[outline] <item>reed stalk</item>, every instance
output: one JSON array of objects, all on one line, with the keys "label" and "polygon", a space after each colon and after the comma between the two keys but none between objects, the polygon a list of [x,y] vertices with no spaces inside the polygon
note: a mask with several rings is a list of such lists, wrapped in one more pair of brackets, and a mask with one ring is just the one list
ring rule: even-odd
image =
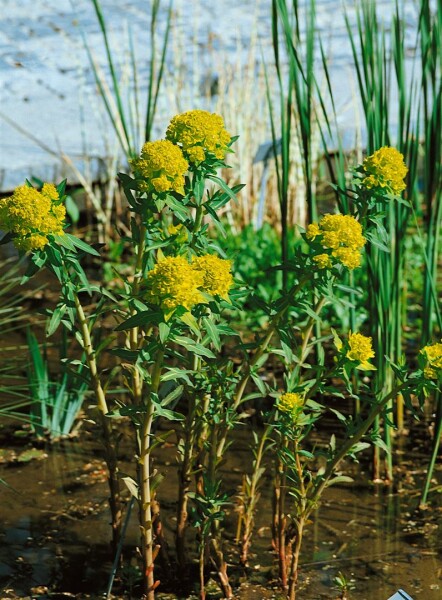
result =
[{"label": "reed stalk", "polygon": [[[392,24],[391,43],[387,43],[387,35],[379,23],[375,1],[362,4],[357,13],[357,36],[352,30],[347,16],[346,21],[363,109],[367,134],[367,153],[370,154],[382,146],[391,145],[391,139],[402,153],[409,168],[406,192],[408,203],[387,202],[384,226],[386,231],[388,252],[369,243],[367,250],[367,266],[369,297],[368,307],[370,318],[368,325],[374,344],[377,371],[374,381],[376,393],[382,396],[389,393],[392,386],[392,373],[385,356],[395,363],[402,354],[404,319],[406,315],[403,291],[404,266],[406,259],[406,240],[412,205],[416,198],[417,164],[419,137],[418,106],[418,94],[412,80],[407,80],[405,66],[406,53],[404,19],[398,2]],[[389,410],[390,417],[383,422],[386,450],[386,476],[390,481],[393,476],[391,418],[394,402],[397,408],[396,425],[403,427],[403,411],[402,396],[392,400]],[[396,133],[392,131],[391,113],[392,105],[392,88],[397,90],[397,104],[398,124]],[[374,461],[374,479],[381,478],[379,449],[376,445]],[[376,428],[382,426],[376,421]]]},{"label": "reed stalk", "polygon": [[422,0],[419,21],[421,68],[422,109],[423,117],[423,177],[424,219],[426,230],[426,258],[424,276],[424,288],[422,312],[423,322],[421,344],[425,345],[432,337],[437,320],[436,316],[440,311],[437,298],[433,292],[436,285],[437,267],[440,249],[440,235],[442,224],[442,91],[440,83],[440,76],[442,65],[442,2],[438,0],[435,11],[431,10],[430,3]]},{"label": "reed stalk", "polygon": [[[273,90],[270,89],[267,77],[267,94],[276,171],[277,186],[280,208],[281,242],[281,259],[283,274],[283,290],[288,288],[287,262],[289,258],[288,238],[289,220],[289,191],[293,168],[293,138],[299,142],[305,192],[306,218],[302,226],[317,220],[316,187],[316,172],[318,157],[318,148],[317,139],[322,126],[316,109],[323,101],[315,73],[316,11],[316,0],[311,0],[305,12],[305,40],[301,40],[300,17],[300,4],[298,0],[294,0],[290,9],[286,0],[272,0],[272,41],[277,80],[280,131],[278,136],[273,105]],[[305,48],[305,52],[301,53],[301,48]]]},{"label": "reed stalk", "polygon": [[[142,143],[150,140],[158,105],[158,101],[163,79],[172,19],[172,0],[168,4],[165,28],[159,50],[157,44],[158,19],[161,6],[161,0],[153,0],[150,9],[150,55],[148,61],[148,73],[146,97],[145,101],[141,98],[139,70],[138,61],[132,39],[129,35],[129,50],[131,74],[130,78],[133,83],[131,91],[133,96],[129,98],[129,102],[124,102],[122,82],[116,66],[116,57],[110,42],[108,29],[100,0],[91,0],[93,4],[103,41],[105,50],[107,64],[110,74],[110,86],[107,82],[93,54],[85,34],[83,34],[83,41],[102,101],[112,127],[115,133],[121,150],[127,161],[136,156]],[[146,105],[143,121],[139,121],[143,104]]]}]

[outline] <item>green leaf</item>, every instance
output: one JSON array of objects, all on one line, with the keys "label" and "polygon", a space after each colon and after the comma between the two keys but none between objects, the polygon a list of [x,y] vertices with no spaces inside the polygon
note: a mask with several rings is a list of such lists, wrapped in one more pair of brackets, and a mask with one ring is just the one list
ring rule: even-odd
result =
[{"label": "green leaf", "polygon": [[74,236],[70,234],[66,233],[64,235],[69,239],[76,248],[90,254],[95,256],[100,257],[100,253],[85,242]]},{"label": "green leaf", "polygon": [[340,352],[342,349],[342,340],[333,328],[332,326],[331,329],[330,327],[333,337],[333,342],[337,351]]},{"label": "green leaf", "polygon": [[370,447],[371,445],[370,443],[366,442],[359,442],[352,446],[351,448],[349,452],[349,453],[354,454],[358,453]]},{"label": "green leaf", "polygon": [[55,243],[73,252],[75,252],[75,247],[71,240],[69,238],[67,234],[63,234],[61,235],[53,235],[53,240],[54,238]]},{"label": "green leaf", "polygon": [[351,483],[354,481],[351,477],[342,475],[338,475],[327,482],[326,487],[331,487],[329,486],[337,484],[342,483]]},{"label": "green leaf", "polygon": [[260,376],[255,372],[251,372],[251,377],[254,382],[263,396],[267,393],[266,385]]},{"label": "green leaf", "polygon": [[346,416],[342,414],[342,413],[335,409],[333,409],[329,407],[329,410],[336,415],[339,420],[345,423],[347,420]]},{"label": "green leaf", "polygon": [[182,220],[186,220],[189,216],[188,211],[183,205],[182,202],[177,201],[176,199],[171,196],[167,195],[165,202],[174,213],[179,216]]},{"label": "green leaf", "polygon": [[216,326],[213,321],[209,318],[203,317],[202,321],[205,327],[208,336],[217,350],[220,351],[221,349],[221,344],[219,334]]},{"label": "green leaf", "polygon": [[310,459],[314,459],[315,458],[314,454],[311,453],[306,450],[299,450],[298,453],[300,455]]},{"label": "green leaf", "polygon": [[180,413],[164,408],[158,402],[152,401],[154,405],[155,409],[155,414],[156,416],[165,418],[171,421],[181,421],[185,419],[184,415]]},{"label": "green leaf", "polygon": [[238,203],[238,200],[234,192],[224,181],[224,180],[214,175],[210,175],[206,178],[213,181],[218,184],[227,195],[236,203]]},{"label": "green leaf", "polygon": [[191,330],[198,336],[200,336],[200,330],[197,319],[192,314],[191,312],[187,311],[186,311],[179,317],[181,321],[188,325]]},{"label": "green leaf", "polygon": [[364,363],[361,363],[356,366],[356,369],[364,371],[375,371],[377,370],[375,366],[368,362]]},{"label": "green leaf", "polygon": [[158,310],[145,310],[147,311],[142,311],[131,317],[116,327],[114,331],[120,331],[125,330],[144,325],[156,324],[161,322],[163,318],[162,313]]},{"label": "green leaf", "polygon": [[380,240],[378,236],[371,234],[366,234],[367,239],[369,239],[370,243],[374,246],[385,252],[390,253],[391,249],[387,246]]},{"label": "green leaf", "polygon": [[161,343],[164,344],[167,340],[169,336],[170,332],[170,326],[163,322],[159,323],[159,334]]},{"label": "green leaf", "polygon": [[182,336],[175,336],[174,339],[178,344],[184,347],[189,351],[197,355],[202,356],[209,358],[217,358],[212,351],[202,345],[195,342],[189,338]]},{"label": "green leaf", "polygon": [[374,445],[382,449],[387,455],[391,452],[389,448],[384,441],[380,436],[374,436],[372,440]]},{"label": "green leaf", "polygon": [[173,367],[168,369],[167,368],[167,372],[162,374],[161,379],[162,382],[171,381],[182,379],[190,386],[192,381],[189,379],[189,375],[193,374],[193,370],[186,370]]},{"label": "green leaf", "polygon": [[183,385],[178,385],[163,399],[161,401],[161,406],[164,407],[168,406],[170,403],[177,399],[181,397],[182,393],[183,393],[184,387]]},{"label": "green leaf", "polygon": [[132,362],[137,360],[138,356],[138,351],[134,351],[122,348],[115,348],[108,351],[113,355]]},{"label": "green leaf", "polygon": [[62,198],[65,194],[67,179],[63,179],[56,187],[56,190],[60,198]]},{"label": "green leaf", "polygon": [[78,223],[80,216],[80,212],[76,203],[72,196],[68,195],[66,198],[65,203],[66,211],[69,217],[73,224],[74,224]]},{"label": "green leaf", "polygon": [[63,317],[66,312],[67,308],[66,304],[63,303],[55,308],[48,325],[46,332],[46,336],[51,336],[57,329]]}]

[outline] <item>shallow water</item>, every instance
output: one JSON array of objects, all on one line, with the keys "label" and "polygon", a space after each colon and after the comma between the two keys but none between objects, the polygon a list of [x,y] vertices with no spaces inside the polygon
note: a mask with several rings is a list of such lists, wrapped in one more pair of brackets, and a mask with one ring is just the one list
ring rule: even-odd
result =
[{"label": "shallow water", "polygon": [[[9,426],[0,430],[2,448],[9,447],[7,461],[0,465],[0,476],[11,488],[0,486],[0,590],[6,599],[8,589],[19,597],[27,596],[33,587],[46,586],[50,591],[69,592],[84,597],[88,594],[101,594],[106,587],[110,565],[106,475],[94,431],[84,429],[79,438],[41,449],[44,457],[27,463],[10,461],[24,450],[23,440],[11,439]],[[338,597],[333,588],[333,579],[340,570],[356,586],[349,598],[361,600],[387,599],[399,588],[403,588],[414,598],[437,600],[442,596],[442,542],[438,528],[442,519],[440,506],[433,495],[433,508],[425,513],[415,512],[419,498],[414,492],[413,483],[419,484],[422,470],[416,467],[419,449],[416,445],[412,464],[403,463],[395,486],[403,491],[391,493],[387,487],[363,484],[361,474],[356,472],[356,483],[348,487],[330,488],[321,506],[314,514],[306,535],[300,578],[300,598],[307,600]],[[275,562],[270,546],[270,498],[271,482],[269,478],[264,482],[252,548],[248,586],[237,587],[244,579],[236,568],[237,557],[232,539],[236,524],[236,513],[231,509],[226,520],[230,572],[237,591],[235,597],[244,599],[277,597]],[[176,492],[174,458],[175,448],[171,445],[160,449],[156,459],[156,467],[167,476],[159,490],[165,534],[172,540]],[[238,488],[242,474],[248,467],[248,440],[237,438],[230,462],[223,467],[222,477],[227,487]],[[136,510],[133,510],[126,540],[127,556],[133,555],[137,540]],[[130,448],[125,440],[122,447],[122,470],[131,473],[130,463],[126,461]]]}]

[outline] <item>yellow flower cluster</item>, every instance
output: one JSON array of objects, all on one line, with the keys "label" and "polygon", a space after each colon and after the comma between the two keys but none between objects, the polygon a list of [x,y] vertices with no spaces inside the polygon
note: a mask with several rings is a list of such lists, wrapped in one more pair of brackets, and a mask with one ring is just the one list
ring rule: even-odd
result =
[{"label": "yellow flower cluster", "polygon": [[331,257],[349,269],[353,269],[360,266],[361,258],[360,252],[366,241],[362,234],[362,225],[353,217],[348,215],[332,214],[327,214],[320,220],[319,224],[313,223],[308,226],[306,234],[306,238],[311,241],[318,237],[323,248],[331,250],[331,254],[322,253],[314,257],[313,260],[320,269],[329,268],[332,266],[332,262]]},{"label": "yellow flower cluster", "polygon": [[192,265],[203,274],[203,290],[207,293],[213,296],[217,295],[226,299],[233,284],[233,278],[231,272],[231,262],[213,255],[207,255],[196,257],[192,260]]},{"label": "yellow flower cluster", "polygon": [[207,153],[213,154],[217,159],[224,159],[231,138],[230,134],[226,131],[223,119],[220,115],[201,110],[192,110],[173,117],[168,127],[166,134],[166,138],[172,142],[180,145],[188,159],[192,163],[198,164],[204,161]]},{"label": "yellow flower cluster", "polygon": [[205,302],[204,293],[226,297],[233,283],[233,279],[230,272],[231,262],[211,255],[196,257],[190,264],[184,256],[168,257],[159,261],[147,276],[147,281],[149,290],[148,297],[154,303],[170,312],[180,305],[190,310],[197,304]]},{"label": "yellow flower cluster", "polygon": [[362,167],[363,171],[367,174],[362,181],[362,185],[368,189],[381,188],[386,191],[393,194],[400,194],[406,187],[404,180],[407,174],[408,170],[405,164],[403,155],[395,148],[386,146],[377,150],[363,161]]},{"label": "yellow flower cluster", "polygon": [[203,274],[195,269],[185,258],[181,256],[175,257],[168,257],[158,262],[152,270],[148,273],[147,277],[149,289],[149,298],[153,303],[158,304],[168,310],[172,310],[179,306],[183,306],[189,310],[196,304],[203,301],[203,297],[199,290],[203,283]]},{"label": "yellow flower cluster", "polygon": [[316,264],[319,269],[328,269],[332,267],[332,262],[330,257],[328,254],[322,253],[324,254],[320,254],[313,257],[313,260]]},{"label": "yellow flower cluster", "polygon": [[362,368],[371,369],[373,368],[368,361],[375,356],[375,354],[372,348],[372,337],[367,337],[359,333],[350,333],[348,339],[348,345],[349,349],[346,355],[350,360],[359,362]]},{"label": "yellow flower cluster", "polygon": [[13,242],[18,249],[26,251],[41,249],[49,242],[47,235],[62,235],[66,212],[64,206],[60,202],[58,193],[54,185],[45,183],[40,192],[33,188],[26,185],[18,186],[11,196],[0,200],[0,227],[15,235]]},{"label": "yellow flower cluster", "polygon": [[155,192],[159,193],[171,191],[184,195],[184,175],[188,168],[188,163],[184,157],[180,148],[167,140],[160,140],[152,142],[146,142],[143,147],[139,157],[130,161],[131,165],[134,170],[136,176],[139,180],[139,190],[145,192]]},{"label": "yellow flower cluster", "polygon": [[294,415],[302,407],[304,403],[304,399],[300,394],[296,393],[286,392],[279,397],[277,401],[277,407],[279,411],[287,414]]},{"label": "yellow flower cluster", "polygon": [[432,379],[436,379],[438,375],[438,371],[442,371],[442,343],[435,343],[430,345],[425,346],[420,352],[424,355],[427,361],[427,365],[424,370],[424,374],[426,378]]}]

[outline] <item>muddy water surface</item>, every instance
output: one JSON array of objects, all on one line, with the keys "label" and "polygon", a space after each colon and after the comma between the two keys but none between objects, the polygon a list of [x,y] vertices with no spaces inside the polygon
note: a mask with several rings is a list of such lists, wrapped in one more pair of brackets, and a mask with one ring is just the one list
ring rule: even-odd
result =
[{"label": "muddy water surface", "polygon": [[[35,458],[27,463],[29,443],[11,436],[11,425],[2,427],[0,476],[10,487],[0,486],[0,598],[27,597],[56,598],[55,593],[74,594],[80,598],[101,597],[106,587],[111,566],[109,540],[106,475],[95,431],[84,426],[78,439],[65,441],[53,446],[40,446]],[[424,513],[415,511],[419,500],[413,488],[421,476],[416,453],[412,464],[402,463],[395,492],[384,486],[367,485],[357,471],[354,485],[329,489],[321,506],[314,514],[306,536],[300,578],[300,600],[339,598],[332,580],[341,571],[355,588],[348,597],[357,600],[386,600],[399,588],[404,588],[414,599],[439,600],[442,596],[442,542],[438,526],[442,520],[438,494],[433,494],[433,507]],[[270,542],[271,482],[269,478],[263,483],[261,504],[258,512],[248,578],[236,568],[238,560],[233,540],[237,515],[232,507],[226,519],[229,561],[237,599],[278,598],[275,564]],[[162,506],[162,517],[168,538],[172,541],[175,520],[176,478],[174,463],[175,447],[171,443],[157,452],[156,467],[166,476],[159,493]],[[223,481],[232,491],[239,488],[242,475],[249,467],[248,435],[244,433],[235,443],[235,451],[222,473]],[[132,514],[126,539],[128,565],[114,590],[122,595],[132,589],[136,598],[134,551],[138,542],[135,509]],[[131,474],[129,442],[122,441],[122,470]],[[166,580],[162,586],[164,595],[169,592]],[[219,597],[214,586],[213,598]]]}]

